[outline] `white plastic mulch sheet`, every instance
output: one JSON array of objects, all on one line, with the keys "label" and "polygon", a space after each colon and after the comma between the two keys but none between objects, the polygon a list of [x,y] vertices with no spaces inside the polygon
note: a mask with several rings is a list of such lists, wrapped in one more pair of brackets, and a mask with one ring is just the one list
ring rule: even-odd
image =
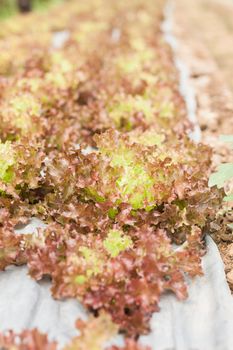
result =
[{"label": "white plastic mulch sheet", "polygon": [[[226,282],[223,264],[216,246],[212,239],[208,237],[207,242],[208,251],[203,261],[204,276],[196,278],[189,282],[189,298],[183,302],[178,301],[174,295],[164,295],[160,303],[161,311],[153,315],[151,322],[151,334],[140,338],[141,343],[149,345],[155,350],[233,350],[233,298]],[[76,318],[86,318],[86,312],[76,300],[56,301],[50,295],[50,281],[35,282],[28,276],[26,267],[11,267],[0,273],[0,331],[11,329],[18,332],[26,328],[30,329],[37,327],[40,331],[48,333],[50,339],[56,339],[61,346],[68,342],[77,332],[74,325]],[[30,231],[40,224],[38,220],[34,219],[29,227],[23,230],[18,230],[19,234]],[[111,343],[122,345],[124,340],[119,336]]]}]

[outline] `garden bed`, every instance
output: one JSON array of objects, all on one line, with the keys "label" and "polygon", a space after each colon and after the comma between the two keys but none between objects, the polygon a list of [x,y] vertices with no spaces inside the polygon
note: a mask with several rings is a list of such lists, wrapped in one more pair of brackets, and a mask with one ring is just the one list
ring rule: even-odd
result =
[{"label": "garden bed", "polygon": [[[86,315],[90,320],[76,323],[82,334],[76,337],[69,320],[63,340],[68,338],[68,345],[63,349],[101,349],[106,346],[110,349],[148,349],[137,342],[138,337],[151,348],[152,340],[148,335],[151,326],[154,335],[152,316],[159,308],[161,296],[173,293],[180,301],[187,298],[189,284],[191,293],[190,301],[196,302],[198,284],[188,279],[203,275],[202,260],[206,252],[205,236],[214,226],[225,191],[207,187],[211,170],[211,148],[190,140],[198,126],[190,116],[180,86],[180,79],[171,48],[161,31],[165,2],[135,0],[128,3],[90,0],[85,3],[69,2],[50,9],[46,15],[37,13],[6,22],[1,28],[0,50],[5,54],[0,57],[1,113],[0,145],[1,179],[1,245],[0,266],[9,276],[18,270],[9,265],[27,265],[29,275],[41,284],[41,288],[33,281],[27,280],[24,268],[18,267],[26,295],[30,291],[36,295],[42,293],[53,311],[57,313],[57,307],[66,309],[65,305],[48,299],[46,278],[51,280],[51,293],[55,299],[75,299],[69,305],[77,310],[77,317]],[[47,338],[35,331],[25,331],[19,336],[13,333],[0,336],[0,345],[8,349],[13,344],[21,348],[56,349],[56,343],[47,343]],[[27,323],[23,317],[19,331],[24,327],[40,326],[41,310],[36,299]],[[179,346],[179,350],[186,348],[188,339],[174,336],[168,343],[157,340],[159,349],[169,346]],[[35,232],[29,225],[23,232],[15,231],[33,218],[41,219],[44,227]],[[212,241],[208,238],[208,246],[216,260],[219,279],[223,279],[221,262]],[[218,321],[226,323],[225,329],[227,349],[232,340],[228,335],[229,321],[219,316]],[[158,330],[164,321],[172,329],[165,312],[157,322]],[[213,272],[210,261],[203,270],[210,279]],[[118,333],[123,334],[118,345],[108,344]],[[170,316],[174,307],[182,311],[182,303],[171,301]],[[230,297],[224,283],[221,290],[226,301]],[[205,299],[205,279],[200,277],[200,285]],[[51,319],[46,312],[45,320],[48,327],[45,331],[51,329]],[[195,345],[204,344],[205,331]],[[186,322],[191,321],[186,301]],[[79,301],[85,308],[85,313],[80,312]],[[205,345],[205,349],[212,349],[213,342]],[[61,336],[53,330],[56,340]],[[52,316],[57,323],[60,317]],[[12,60],[13,54],[18,60]]]}]

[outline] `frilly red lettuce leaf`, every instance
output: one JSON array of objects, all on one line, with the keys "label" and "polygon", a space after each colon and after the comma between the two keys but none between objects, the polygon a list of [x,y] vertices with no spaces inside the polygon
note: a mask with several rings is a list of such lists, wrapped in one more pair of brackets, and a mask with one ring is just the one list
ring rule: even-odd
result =
[{"label": "frilly red lettuce leaf", "polygon": [[6,350],[57,350],[57,343],[55,342],[49,342],[47,336],[47,335],[40,333],[38,330],[35,329],[31,330],[26,330],[18,334],[14,333],[13,331],[9,331],[5,333],[0,333],[0,348]]}]

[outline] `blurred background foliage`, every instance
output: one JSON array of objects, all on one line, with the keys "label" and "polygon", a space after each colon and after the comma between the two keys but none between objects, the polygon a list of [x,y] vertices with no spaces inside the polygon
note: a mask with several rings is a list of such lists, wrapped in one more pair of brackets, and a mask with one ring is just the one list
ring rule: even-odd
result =
[{"label": "blurred background foliage", "polygon": [[63,0],[0,0],[0,19],[8,18],[8,17],[17,13],[18,12],[28,12],[34,10],[42,10],[55,3],[61,2]]}]

